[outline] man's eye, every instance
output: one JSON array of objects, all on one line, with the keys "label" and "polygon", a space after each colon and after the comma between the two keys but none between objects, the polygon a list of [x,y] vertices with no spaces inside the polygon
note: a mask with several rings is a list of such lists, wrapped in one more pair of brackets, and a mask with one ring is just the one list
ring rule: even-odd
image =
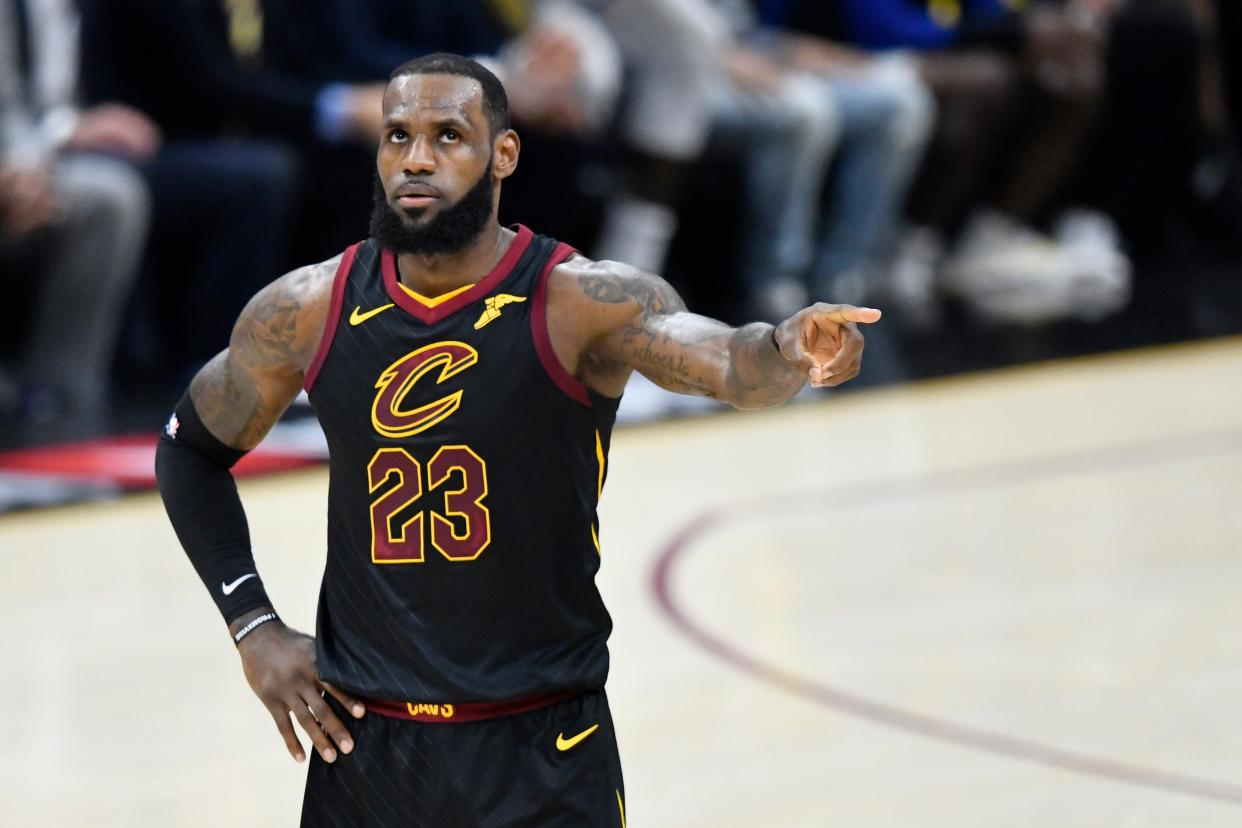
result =
[{"label": "man's eye", "polygon": [[403,141],[409,136],[402,130],[398,129],[391,132],[390,137],[390,141],[397,142]]},{"label": "man's eye", "polygon": [[460,135],[454,130],[449,129],[442,132],[442,139],[452,142],[456,142],[460,139]]}]

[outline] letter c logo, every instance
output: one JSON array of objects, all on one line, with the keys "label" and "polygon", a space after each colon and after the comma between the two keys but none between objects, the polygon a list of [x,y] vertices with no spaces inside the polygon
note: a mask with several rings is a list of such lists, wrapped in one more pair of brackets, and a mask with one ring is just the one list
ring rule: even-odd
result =
[{"label": "letter c logo", "polygon": [[463,342],[447,341],[425,346],[402,357],[384,369],[374,387],[378,390],[372,405],[372,422],[377,432],[385,437],[396,438],[408,437],[426,430],[453,414],[460,405],[463,391],[459,390],[413,409],[402,408],[406,397],[421,378],[437,367],[441,369],[434,383],[438,385],[478,362],[478,352]]}]

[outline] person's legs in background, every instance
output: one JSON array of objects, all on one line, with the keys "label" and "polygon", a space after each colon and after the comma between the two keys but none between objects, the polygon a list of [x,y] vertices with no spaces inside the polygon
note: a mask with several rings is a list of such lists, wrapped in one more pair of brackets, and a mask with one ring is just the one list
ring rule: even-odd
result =
[{"label": "person's legs in background", "polygon": [[805,306],[810,297],[803,277],[811,260],[820,193],[829,163],[841,136],[841,119],[834,100],[825,93],[820,79],[804,75],[788,75],[772,95],[758,95],[733,87],[721,88],[714,97],[713,144],[742,159],[744,182],[740,274],[752,317],[777,322]]},{"label": "person's legs in background", "polygon": [[727,32],[716,29],[713,15],[695,15],[693,4],[681,4],[671,0],[610,0],[600,4],[602,18],[616,38],[630,73],[628,103],[621,117],[622,191],[607,205],[595,252],[598,258],[622,261],[653,271],[660,271],[677,225],[676,212],[686,177],[705,146],[711,126],[711,90],[720,81],[719,50]]},{"label": "person's legs in background", "polygon": [[[1035,229],[1053,218],[1082,157],[1097,120],[1104,87],[1104,42],[1101,26],[1091,26],[1062,10],[1041,6],[1032,9],[1024,19],[1022,47],[1011,60],[1017,79],[1014,117],[1007,130],[996,137],[1007,151],[992,170],[994,184],[961,232],[955,254],[945,263],[945,288],[964,299],[979,315],[993,320],[1035,325],[1063,318],[1094,319],[1122,308],[1129,297],[1130,266],[1110,222],[1101,213],[1079,209],[1063,211],[1050,237]],[[951,54],[939,59],[950,66],[960,56]]]},{"label": "person's legs in background", "polygon": [[840,114],[841,137],[817,252],[810,275],[812,291],[816,296],[833,297],[833,301],[859,303],[886,286],[873,283],[889,242],[893,240],[911,178],[921,157],[935,119],[935,103],[910,61],[895,54],[859,72],[837,74],[823,78],[827,90]]},{"label": "person's legs in background", "polygon": [[68,415],[75,421],[78,432],[102,426],[97,417],[105,410],[111,369],[124,312],[143,251],[150,215],[148,190],[140,176],[126,163],[102,156],[68,155],[53,161],[52,174],[57,198],[63,207],[63,220],[49,228],[42,260],[37,271],[32,319],[20,362],[21,379],[28,390],[25,415],[35,423]]},{"label": "person's legs in background", "polygon": [[145,168],[156,213],[148,265],[144,270],[149,304],[146,314],[139,312],[132,327],[131,358],[139,360],[138,372],[177,381],[227,345],[232,325],[248,298],[263,285],[280,275],[289,222],[294,212],[298,166],[293,152],[281,145],[255,142],[177,141],[168,143]]}]

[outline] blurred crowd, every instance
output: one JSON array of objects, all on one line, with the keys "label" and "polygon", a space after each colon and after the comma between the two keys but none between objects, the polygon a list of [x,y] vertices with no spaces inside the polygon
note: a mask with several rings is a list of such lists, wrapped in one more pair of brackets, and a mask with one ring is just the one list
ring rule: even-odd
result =
[{"label": "blurred crowd", "polygon": [[[813,299],[875,303],[889,311],[889,330],[935,342],[963,324],[1029,328],[1113,319],[1146,306],[1192,335],[1238,321],[1223,294],[1201,291],[1192,270],[1232,279],[1242,215],[1242,166],[1231,116],[1242,94],[1233,47],[1242,44],[1239,13],[1228,0],[238,0],[0,0],[0,274],[9,300],[0,312],[0,422],[97,421],[118,387],[173,387],[225,344],[232,320],[253,291],[292,266],[329,257],[366,234],[383,85],[391,68],[418,55],[448,50],[477,57],[503,78],[523,145],[522,169],[507,185],[502,217],[563,238],[595,257],[622,260],[665,274],[702,310],[732,320],[779,319]],[[881,357],[889,371],[901,357],[899,342]]]}]

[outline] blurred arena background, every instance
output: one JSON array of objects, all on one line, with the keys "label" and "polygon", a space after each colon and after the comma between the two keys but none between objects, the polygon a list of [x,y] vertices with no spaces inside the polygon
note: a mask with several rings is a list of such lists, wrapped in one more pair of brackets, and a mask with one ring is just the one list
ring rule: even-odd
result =
[{"label": "blurred arena background", "polygon": [[[482,58],[504,79],[523,146],[519,173],[505,184],[501,215],[593,254],[664,273],[697,311],[729,321],[777,320],[813,299],[880,306],[859,381],[765,414],[735,415],[634,382],[624,398],[602,515],[603,592],[616,621],[610,689],[626,770],[631,823],[658,826],[1242,826],[1242,739],[1227,722],[1242,684],[1239,668],[1242,416],[1242,7],[1224,0],[0,0],[0,389],[0,618],[6,629],[0,823],[16,825],[282,825],[295,821],[304,771],[286,759],[150,489],[155,433],[193,372],[225,344],[233,318],[256,289],[294,266],[327,258],[367,234],[382,87],[390,68],[417,55],[448,50]],[[259,563],[287,619],[309,629],[323,557],[326,448],[309,408],[297,405],[242,468]]]}]

